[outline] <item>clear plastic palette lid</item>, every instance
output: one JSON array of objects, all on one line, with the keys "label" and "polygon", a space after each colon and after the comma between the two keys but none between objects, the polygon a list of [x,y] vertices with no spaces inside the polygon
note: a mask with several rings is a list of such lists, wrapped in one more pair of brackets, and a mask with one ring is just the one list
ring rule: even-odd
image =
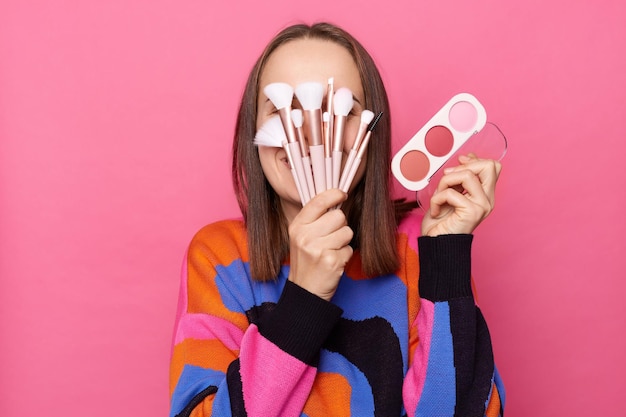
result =
[{"label": "clear plastic palette lid", "polygon": [[470,137],[430,178],[427,186],[417,192],[417,202],[424,211],[428,211],[431,198],[436,190],[445,168],[459,165],[458,156],[463,155],[473,154],[482,159],[490,159],[498,161],[502,160],[506,154],[508,145],[507,140],[504,134],[497,125],[491,122],[487,122],[483,128],[478,132]]}]

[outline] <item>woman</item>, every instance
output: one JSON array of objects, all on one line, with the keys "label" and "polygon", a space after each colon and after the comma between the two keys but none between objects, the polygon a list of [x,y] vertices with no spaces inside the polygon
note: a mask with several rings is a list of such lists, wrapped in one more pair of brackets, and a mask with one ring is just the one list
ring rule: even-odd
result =
[{"label": "woman", "polygon": [[[391,142],[389,108],[383,83],[371,57],[351,35],[331,24],[296,25],[283,30],[269,43],[250,74],[240,107],[233,149],[233,180],[244,219],[222,221],[203,228],[191,242],[184,265],[171,366],[171,416],[349,416],[445,416],[502,415],[503,389],[495,367],[487,327],[473,299],[470,278],[471,232],[491,212],[500,164],[470,156],[459,158],[460,165],[447,171],[432,199],[430,212],[421,220],[390,198],[390,162]],[[255,147],[252,141],[256,132],[277,110],[262,91],[269,83],[282,82],[295,86],[308,80],[323,83],[333,76],[336,88],[347,87],[354,93],[355,106],[347,122],[345,138],[353,138],[362,109],[384,112],[370,143],[365,164],[361,164],[348,195],[334,188],[320,193],[303,207],[283,148]],[[353,144],[347,139],[343,151],[348,152]],[[331,210],[341,203],[342,210]]]}]

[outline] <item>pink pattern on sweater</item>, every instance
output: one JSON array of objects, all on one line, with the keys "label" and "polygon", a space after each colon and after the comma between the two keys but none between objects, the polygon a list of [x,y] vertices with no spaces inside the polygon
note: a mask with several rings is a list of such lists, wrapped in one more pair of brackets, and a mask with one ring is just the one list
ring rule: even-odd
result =
[{"label": "pink pattern on sweater", "polygon": [[[178,306],[175,323],[175,331],[172,348],[186,339],[207,340],[211,340],[215,339],[219,340],[228,348],[234,350],[238,350],[243,336],[243,331],[229,321],[205,314],[195,314],[187,313],[188,302],[187,279],[188,275],[187,262],[182,262]],[[186,251],[184,260],[187,260],[188,254]]]},{"label": "pink pattern on sweater", "polygon": [[420,299],[421,307],[412,327],[420,329],[419,336],[419,343],[415,350],[413,363],[408,371],[403,384],[403,396],[406,410],[408,416],[414,416],[425,382],[429,358],[434,320],[434,303],[425,299]]},{"label": "pink pattern on sweater", "polygon": [[242,330],[227,320],[206,314],[193,314],[185,313],[179,318],[177,330],[175,337],[174,344],[178,344],[186,339],[207,340],[212,340],[217,339],[227,348],[233,350],[238,350],[241,344],[243,334]]},{"label": "pink pattern on sweater", "polygon": [[300,416],[305,403],[308,397],[316,375],[316,368],[310,366],[288,354],[262,336],[256,326],[252,324],[244,334],[240,354],[240,370],[244,401],[248,417],[285,416]]}]

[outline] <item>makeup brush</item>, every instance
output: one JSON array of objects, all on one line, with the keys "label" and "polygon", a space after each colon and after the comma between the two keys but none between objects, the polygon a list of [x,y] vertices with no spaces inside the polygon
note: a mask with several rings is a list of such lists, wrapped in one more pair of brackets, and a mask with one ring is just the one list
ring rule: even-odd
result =
[{"label": "makeup brush", "polygon": [[316,194],[326,190],[326,183],[324,163],[324,141],[322,129],[322,114],[321,109],[324,96],[324,88],[322,84],[315,82],[305,82],[297,86],[295,90],[295,94],[303,108],[304,121],[306,122],[309,144],[309,148],[313,169]]},{"label": "makeup brush", "polygon": [[325,172],[326,185],[326,189],[332,188],[332,131],[330,125],[331,120],[330,113],[324,111],[323,116],[323,124],[325,133],[324,148]]},{"label": "makeup brush", "polygon": [[329,77],[327,85],[326,110],[329,116],[328,125],[328,131],[325,140],[329,144],[329,148],[332,145],[333,122],[332,117],[334,110],[333,104],[334,92],[334,77]]},{"label": "makeup brush", "polygon": [[339,184],[339,188],[343,189],[346,180],[350,171],[350,168],[355,158],[361,142],[366,133],[369,125],[374,117],[374,113],[369,110],[363,110],[361,114],[361,122],[357,133],[348,157],[346,164],[344,165],[342,173]]},{"label": "makeup brush", "polygon": [[301,202],[303,206],[309,201],[305,196],[305,192],[302,185],[299,181],[297,175],[296,170],[293,168],[294,164],[294,158],[291,152],[291,147],[289,146],[287,141],[283,142],[283,147],[286,153],[288,161],[291,167],[291,172],[295,182]]},{"label": "makeup brush", "polygon": [[339,183],[343,150],[343,134],[347,117],[353,106],[353,96],[351,90],[345,87],[341,87],[335,92],[333,100],[334,112],[334,127],[332,148],[333,150],[332,157],[333,165],[332,180],[333,188],[339,188]]},{"label": "makeup brush", "polygon": [[305,201],[303,193],[294,168],[293,158],[283,126],[279,116],[273,116],[264,123],[256,133],[253,143],[258,146],[262,146],[284,148],[290,165],[292,175],[294,179],[302,204],[305,205]]},{"label": "makeup brush", "polygon": [[256,146],[277,147],[282,147],[282,143],[288,141],[279,117],[277,116],[273,116],[267,120],[256,133],[253,142]]},{"label": "makeup brush", "polygon": [[291,118],[294,125],[295,130],[298,143],[299,143],[302,157],[304,158],[309,156],[309,148],[308,143],[305,139],[303,129],[303,115],[302,110],[298,109],[291,109]]},{"label": "makeup brush", "polygon": [[309,157],[309,147],[303,133],[303,117],[302,110],[298,109],[293,109],[291,112],[292,119],[295,128],[302,156],[302,162],[303,166],[309,193],[311,197],[316,195],[315,190],[314,179],[312,174],[311,161]]},{"label": "makeup brush", "polygon": [[358,150],[347,177],[343,187],[342,186],[341,190],[347,193],[355,176],[365,152],[369,143],[373,130],[383,114],[381,111],[376,117],[369,125],[367,129],[367,132]]},{"label": "makeup brush", "polygon": [[293,98],[293,89],[289,84],[283,83],[270,83],[263,90],[265,94],[277,109],[286,134],[290,153],[291,153],[297,178],[304,197],[304,205],[311,199],[306,182],[306,178],[302,162],[302,157],[295,130],[291,117],[291,105]]},{"label": "makeup brush", "polygon": [[333,121],[332,119],[333,111],[334,83],[334,78],[330,77],[327,82],[326,103],[326,110],[323,114],[325,156],[326,178],[326,189],[332,188],[332,143]]}]

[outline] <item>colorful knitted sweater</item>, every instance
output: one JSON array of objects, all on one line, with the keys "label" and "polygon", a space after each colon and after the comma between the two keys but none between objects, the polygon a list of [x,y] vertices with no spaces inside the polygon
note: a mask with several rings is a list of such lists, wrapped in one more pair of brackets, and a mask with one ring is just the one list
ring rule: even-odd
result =
[{"label": "colorful knitted sweater", "polygon": [[192,240],[183,265],[179,302],[173,343],[170,382],[171,404],[170,416],[382,416],[502,416],[505,392],[494,364],[490,338],[485,321],[473,298],[470,274],[471,235],[451,235],[432,238],[419,236],[419,219],[410,215],[400,226],[397,242],[402,265],[396,273],[372,278],[363,275],[358,249],[346,268],[332,301],[327,302],[287,280],[290,268],[286,263],[275,281],[262,283],[250,278],[245,225],[239,220],[222,221],[203,228]]}]

